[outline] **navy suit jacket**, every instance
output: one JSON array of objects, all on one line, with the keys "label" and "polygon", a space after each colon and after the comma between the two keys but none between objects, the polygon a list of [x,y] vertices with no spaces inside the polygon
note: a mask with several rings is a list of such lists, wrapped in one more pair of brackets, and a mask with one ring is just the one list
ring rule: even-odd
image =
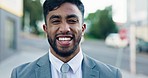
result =
[{"label": "navy suit jacket", "polygon": [[[13,69],[11,76],[11,78],[52,78],[51,69],[51,64],[49,60],[49,57],[48,52],[47,54],[43,56],[35,61],[30,63],[27,63],[17,67],[18,68]],[[83,53],[84,57],[84,58],[82,62],[82,77],[85,78],[122,78],[121,73],[122,72],[118,71],[120,70],[110,65],[105,64],[90,57],[84,54]]]}]

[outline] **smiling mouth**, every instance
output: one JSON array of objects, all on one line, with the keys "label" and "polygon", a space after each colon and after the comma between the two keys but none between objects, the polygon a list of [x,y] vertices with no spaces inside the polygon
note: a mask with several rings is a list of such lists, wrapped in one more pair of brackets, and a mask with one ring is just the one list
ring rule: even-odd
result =
[{"label": "smiling mouth", "polygon": [[73,36],[68,35],[70,36],[66,36],[62,35],[64,36],[57,36],[56,40],[57,39],[59,41],[71,41],[73,38]]},{"label": "smiling mouth", "polygon": [[72,39],[73,38],[62,37],[64,38],[59,37],[58,40],[59,41],[71,41]]},{"label": "smiling mouth", "polygon": [[73,36],[57,36],[57,38],[56,38],[59,45],[64,46],[69,46],[70,44],[71,42],[72,44]]}]

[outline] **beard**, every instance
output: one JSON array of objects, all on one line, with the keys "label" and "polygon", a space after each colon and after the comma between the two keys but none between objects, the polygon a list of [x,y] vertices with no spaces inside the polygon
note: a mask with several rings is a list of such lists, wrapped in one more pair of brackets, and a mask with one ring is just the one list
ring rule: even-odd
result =
[{"label": "beard", "polygon": [[[79,45],[81,40],[82,34],[81,32],[80,34],[76,39],[76,36],[72,34],[73,36],[73,40],[72,38],[73,42],[73,47],[69,49],[66,47],[62,47],[61,46],[62,50],[58,49],[56,42],[56,36],[60,34],[56,34],[53,40],[49,34],[47,35],[48,39],[48,41],[51,47],[52,47],[56,54],[62,57],[67,57],[71,55],[75,52]],[[64,34],[60,33],[63,35],[70,35],[68,34]]]}]

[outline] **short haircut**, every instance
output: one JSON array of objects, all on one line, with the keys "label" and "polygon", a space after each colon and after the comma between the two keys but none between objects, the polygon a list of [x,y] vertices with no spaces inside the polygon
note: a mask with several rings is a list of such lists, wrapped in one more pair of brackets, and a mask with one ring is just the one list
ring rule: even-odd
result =
[{"label": "short haircut", "polygon": [[54,10],[55,8],[59,8],[62,4],[68,2],[68,3],[72,3],[72,4],[76,5],[82,14],[82,18],[84,18],[84,7],[83,3],[79,0],[46,0],[43,5],[43,10],[45,23],[46,25],[46,17],[50,11]]}]

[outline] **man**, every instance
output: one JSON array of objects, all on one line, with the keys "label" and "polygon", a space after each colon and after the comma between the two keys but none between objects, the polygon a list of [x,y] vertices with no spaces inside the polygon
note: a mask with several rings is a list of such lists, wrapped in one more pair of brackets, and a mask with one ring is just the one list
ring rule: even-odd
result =
[{"label": "man", "polygon": [[50,47],[49,52],[44,56],[35,61],[30,63],[24,64],[14,69],[12,73],[11,78],[121,78],[121,74],[119,70],[114,67],[105,64],[101,62],[97,61],[82,53],[81,46],[80,42],[86,28],[86,26],[84,23],[84,7],[81,1],[79,0],[46,0],[44,3],[43,7],[44,11],[45,23],[43,26],[43,28],[47,36]]}]

